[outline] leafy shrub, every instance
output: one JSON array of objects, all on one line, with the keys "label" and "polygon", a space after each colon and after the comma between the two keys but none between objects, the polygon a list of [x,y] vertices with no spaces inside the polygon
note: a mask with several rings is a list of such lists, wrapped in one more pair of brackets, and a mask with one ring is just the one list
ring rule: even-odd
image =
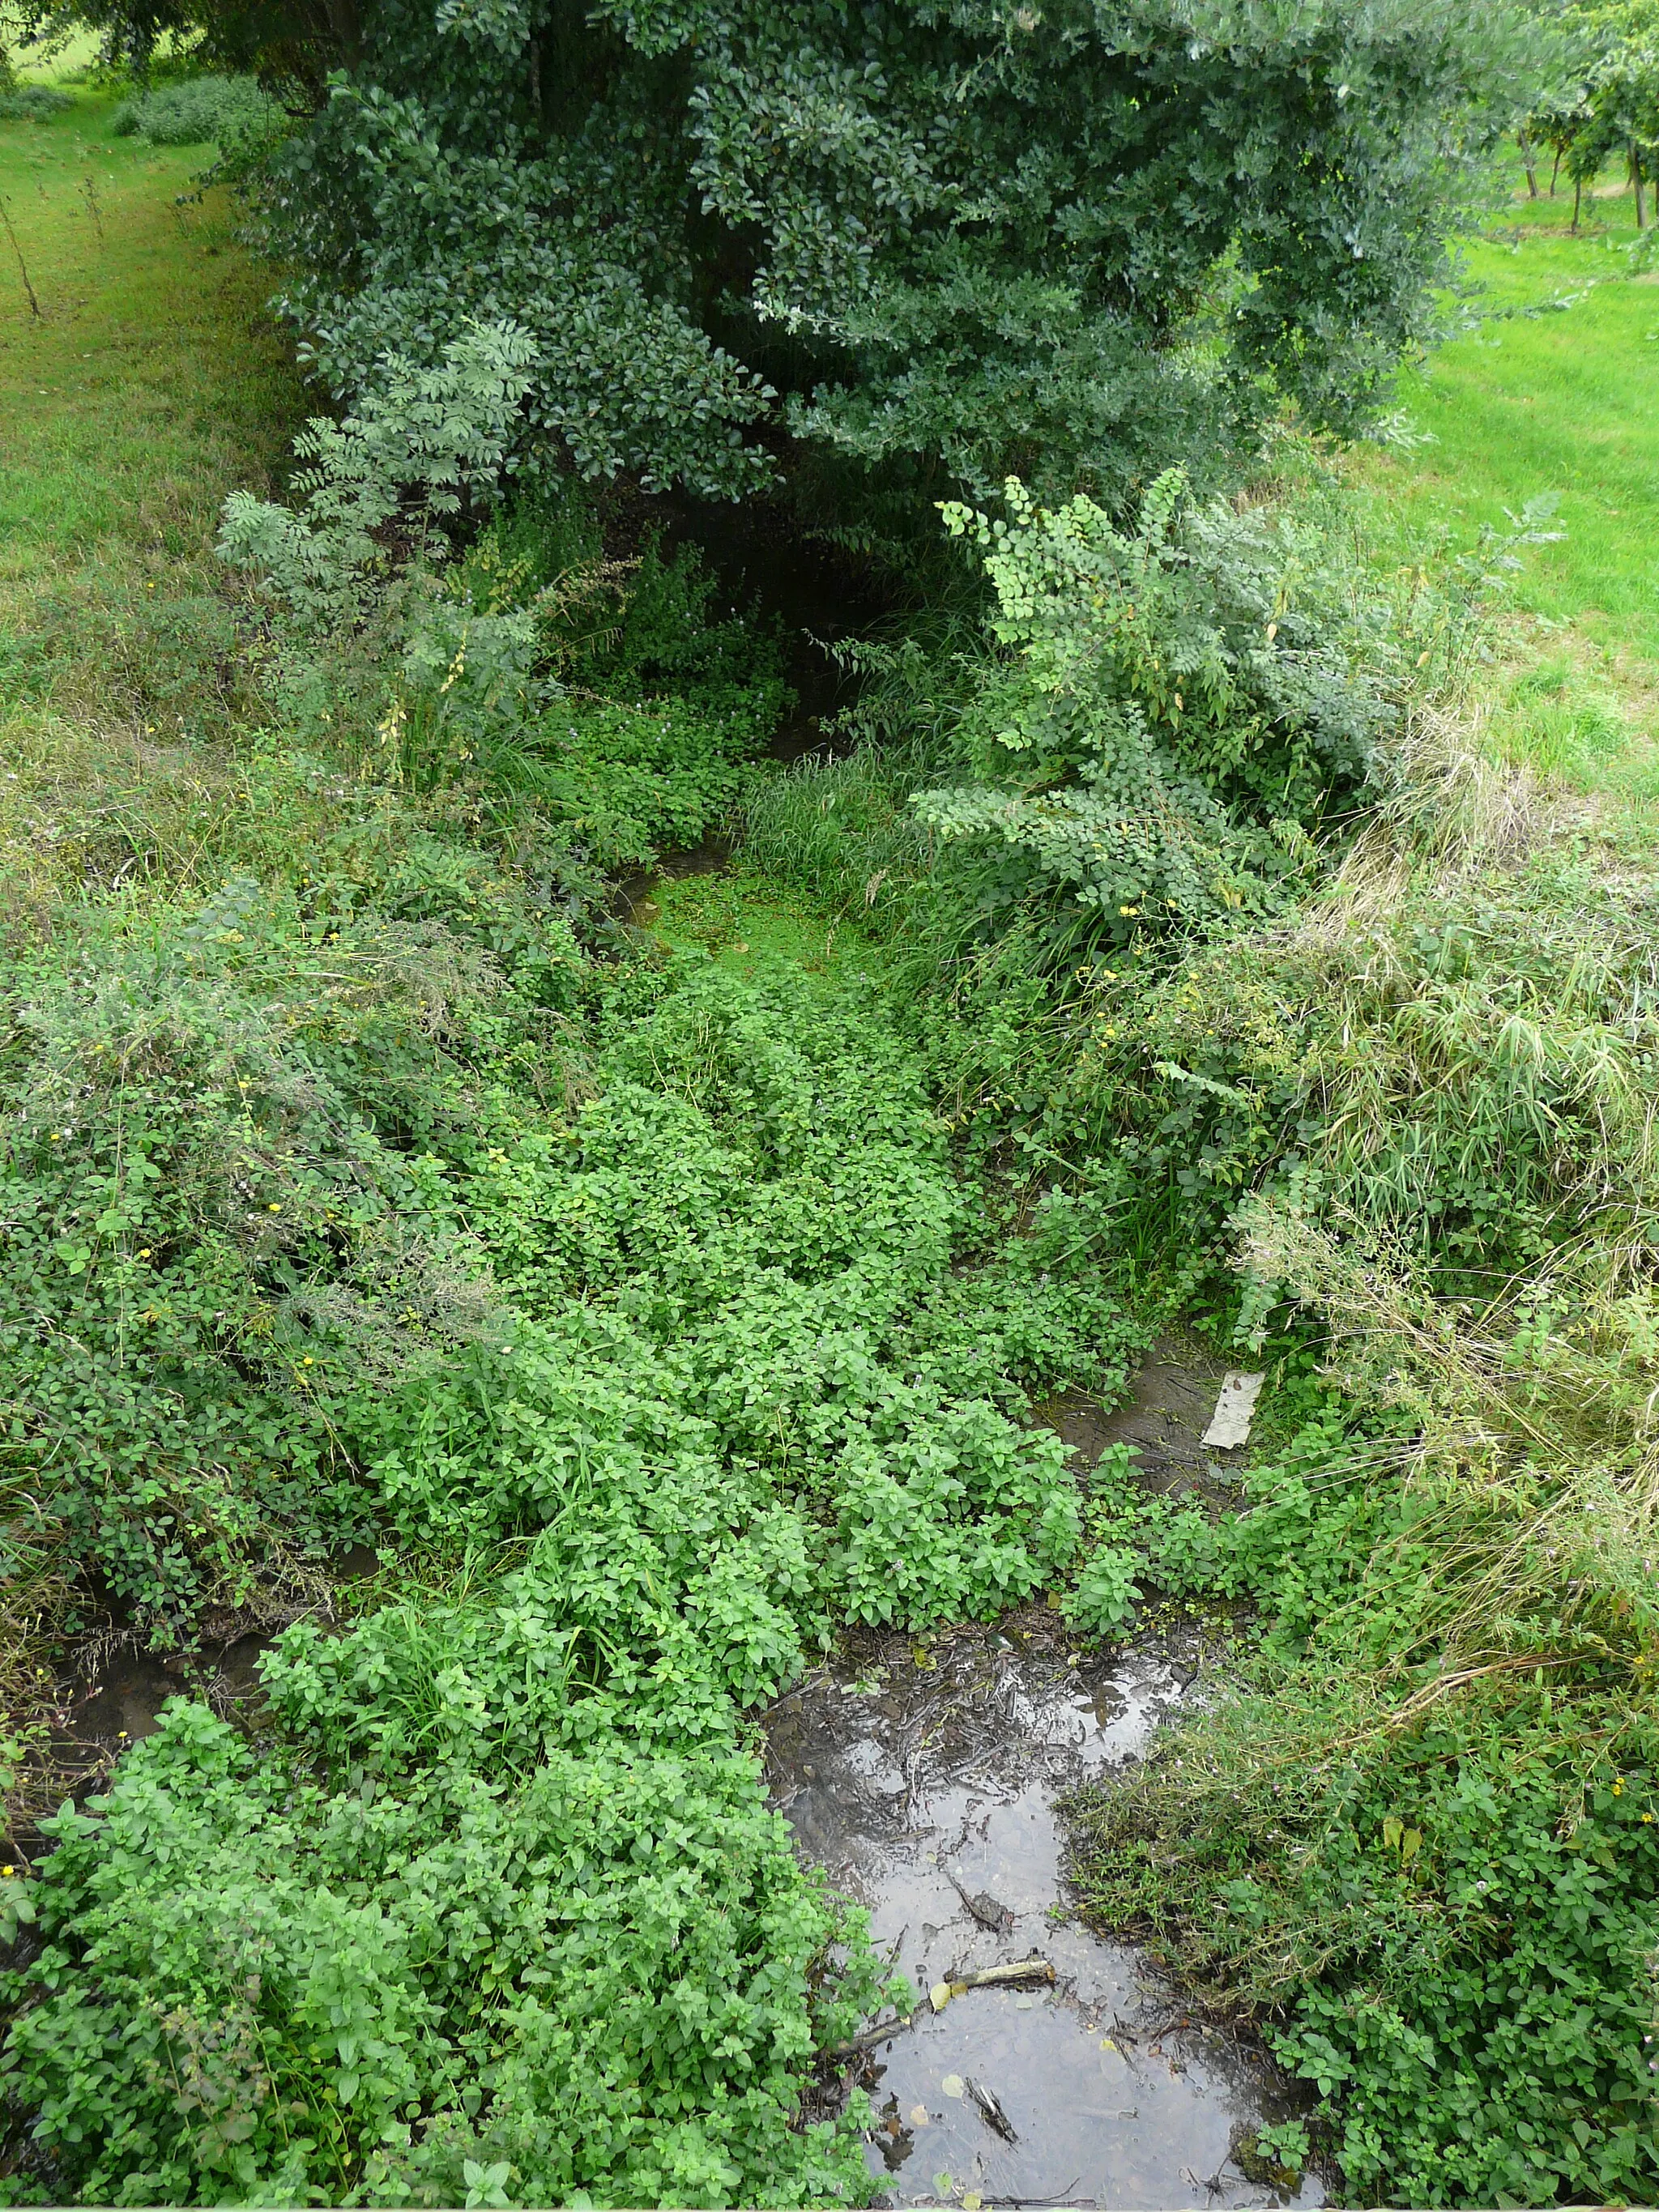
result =
[{"label": "leafy shrub", "polygon": [[335,386],[356,392],[386,349],[426,360],[462,316],[511,317],[538,340],[531,435],[588,477],[635,474],[648,486],[737,497],[775,478],[777,435],[787,428],[866,475],[939,475],[982,491],[1015,469],[1044,471],[1044,494],[1086,487],[1116,510],[1170,461],[1188,456],[1210,476],[1288,396],[1313,420],[1341,425],[1364,412],[1425,320],[1449,204],[1474,154],[1533,88],[1506,14],[1443,0],[1425,12],[1340,5],[1287,22],[1234,8],[1197,27],[1188,9],[1152,0],[1126,15],[1006,21],[1000,15],[797,17],[769,4],[607,9],[553,39],[532,10],[377,0],[349,47],[318,18],[300,44],[308,82],[342,72],[325,110],[278,163],[266,201],[272,242],[296,275],[287,303]]},{"label": "leafy shrub", "polygon": [[1103,511],[1082,497],[1055,514],[1034,508],[1017,480],[1006,486],[1006,522],[947,506],[946,526],[981,544],[1000,607],[992,634],[1013,653],[1002,668],[988,670],[963,723],[966,757],[983,781],[921,793],[915,802],[924,824],[944,841],[1000,842],[1011,863],[993,896],[1004,906],[1048,893],[1090,917],[1082,936],[1110,945],[1176,919],[1188,925],[1243,908],[1267,908],[1322,811],[1364,778],[1371,744],[1389,711],[1349,635],[1352,626],[1291,525],[1218,507],[1176,520],[1186,485],[1172,472],[1149,492],[1134,536],[1121,535]]},{"label": "leafy shrub", "polygon": [[1138,1563],[1133,1553],[1104,1546],[1091,1555],[1079,1578],[1067,1606],[1067,1616],[1085,1633],[1099,1636],[1124,1626],[1131,1619],[1141,1592],[1133,1580]]},{"label": "leafy shrub", "polygon": [[74,105],[72,95],[46,86],[0,84],[0,120],[43,119],[64,112]]},{"label": "leafy shrub", "polygon": [[[237,1600],[363,1527],[366,1504],[339,1453],[323,1310],[307,1302],[356,1279],[373,1301],[377,1273],[403,1285],[443,1332],[455,1287],[436,1262],[453,1212],[410,1154],[465,1111],[446,1051],[502,985],[497,959],[432,917],[404,919],[396,868],[377,908],[359,915],[348,883],[285,893],[237,883],[197,910],[125,926],[120,916],[76,916],[75,963],[52,941],[9,976],[6,1142],[0,1166],[13,1231],[3,1340],[15,1444],[29,1456],[81,1562],[151,1626],[179,1636],[207,1598]],[[574,950],[556,928],[520,970],[527,1018]]]},{"label": "leafy shrub", "polygon": [[222,559],[258,576],[299,623],[310,628],[356,618],[365,611],[372,580],[389,568],[386,532],[399,520],[421,550],[440,557],[445,550],[433,521],[489,505],[510,461],[512,428],[527,386],[535,349],[525,333],[508,324],[478,325],[448,343],[439,367],[422,371],[395,355],[381,359],[374,386],[341,422],[314,417],[295,442],[295,450],[310,465],[295,477],[306,505],[301,513],[236,491],[225,504],[219,550]]},{"label": "leafy shrub", "polygon": [[110,125],[116,136],[135,136],[155,146],[183,146],[213,142],[226,149],[242,140],[270,138],[282,111],[252,77],[209,75],[165,84],[120,103]]}]

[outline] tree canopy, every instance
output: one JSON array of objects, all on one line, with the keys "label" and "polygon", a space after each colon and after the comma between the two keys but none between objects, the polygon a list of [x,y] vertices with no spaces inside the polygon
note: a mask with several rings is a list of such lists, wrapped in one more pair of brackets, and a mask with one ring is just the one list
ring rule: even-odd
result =
[{"label": "tree canopy", "polygon": [[295,273],[285,301],[324,376],[342,392],[361,393],[386,357],[433,362],[468,319],[517,325],[538,351],[527,422],[580,471],[734,496],[773,477],[785,441],[808,439],[871,471],[909,466],[983,491],[1016,471],[1044,491],[1083,489],[1121,503],[1159,466],[1214,453],[1286,399],[1316,425],[1346,428],[1364,416],[1423,329],[1453,202],[1473,153],[1529,103],[1522,41],[1486,0],[89,0],[135,52],[164,28],[202,30],[208,54],[286,82],[307,118],[276,162],[265,201],[272,244]]}]

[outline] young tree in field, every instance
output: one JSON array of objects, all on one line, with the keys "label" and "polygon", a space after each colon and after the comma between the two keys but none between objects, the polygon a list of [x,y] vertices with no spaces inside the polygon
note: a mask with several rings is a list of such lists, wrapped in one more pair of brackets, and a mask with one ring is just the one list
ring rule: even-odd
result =
[{"label": "young tree in field", "polygon": [[[1546,143],[1554,153],[1550,195],[1563,168],[1574,185],[1573,229],[1579,226],[1583,193],[1612,160],[1622,165],[1634,193],[1637,228],[1646,228],[1646,190],[1659,171],[1659,0],[1618,0],[1615,5],[1585,6],[1571,0],[1566,7],[1547,10],[1564,35],[1564,65],[1520,128],[1524,161],[1529,143]],[[1537,193],[1529,161],[1527,173],[1534,198]]]}]

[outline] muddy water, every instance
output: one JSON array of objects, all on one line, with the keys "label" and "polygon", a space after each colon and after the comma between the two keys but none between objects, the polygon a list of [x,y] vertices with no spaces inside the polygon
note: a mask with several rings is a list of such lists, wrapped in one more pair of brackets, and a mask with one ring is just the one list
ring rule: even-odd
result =
[{"label": "muddy water", "polygon": [[1055,1615],[1028,1612],[994,1628],[963,1627],[921,1648],[897,1637],[870,1640],[781,1701],[767,1724],[772,1787],[805,1856],[870,1909],[874,1941],[923,1992],[974,1970],[1036,1954],[1054,1966],[1054,1984],[969,1990],[869,2049],[862,2077],[878,2116],[867,2157],[894,2205],[951,2201],[976,2191],[985,2202],[1164,2208],[1322,2203],[1311,2176],[1295,2194],[1251,2180],[1237,2160],[1255,2127],[1303,2108],[1261,2056],[1192,2020],[1133,1949],[1098,1942],[1066,1913],[1055,1796],[1134,1756],[1192,1683],[1197,1656],[1170,1650],[1096,1660],[1075,1653]]}]

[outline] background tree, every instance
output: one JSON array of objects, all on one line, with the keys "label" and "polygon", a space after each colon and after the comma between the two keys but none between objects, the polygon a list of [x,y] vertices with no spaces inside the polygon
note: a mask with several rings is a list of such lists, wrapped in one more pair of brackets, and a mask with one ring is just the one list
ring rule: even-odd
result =
[{"label": "background tree", "polygon": [[1527,48],[1505,15],[1474,0],[1134,0],[1114,8],[902,0],[884,9],[800,0],[605,0],[590,9],[556,0],[320,0],[307,10],[235,8],[198,16],[208,52],[327,93],[270,179],[264,207],[271,246],[296,273],[285,300],[323,376],[341,392],[361,392],[386,355],[434,362],[466,317],[515,323],[538,347],[526,430],[581,471],[734,496],[775,478],[789,439],[809,441],[863,471],[983,490],[1018,470],[1044,495],[1082,486],[1116,507],[1171,459],[1205,478],[1287,399],[1316,425],[1351,428],[1379,398],[1400,356],[1423,334],[1451,209],[1476,154],[1528,99]]},{"label": "background tree", "polygon": [[774,479],[788,440],[808,440],[860,470],[984,492],[1016,471],[1044,495],[1081,487],[1119,507],[1162,465],[1181,460],[1202,480],[1287,400],[1316,426],[1349,428],[1377,401],[1399,357],[1423,335],[1451,211],[1475,155],[1530,102],[1526,40],[1488,0],[895,0],[887,7],[792,0],[81,0],[116,48],[142,64],[164,31],[194,36],[215,65],[253,66],[316,112],[270,173],[264,203],[270,246],[296,273],[285,301],[321,374],[341,393],[361,393],[388,356],[432,364],[468,318],[522,327],[539,348],[526,430],[580,471],[733,496]]},{"label": "background tree", "polygon": [[[1563,168],[1574,185],[1574,228],[1580,222],[1583,191],[1613,159],[1622,163],[1635,195],[1637,228],[1645,228],[1645,191],[1659,170],[1659,0],[1619,0],[1619,4],[1585,6],[1571,3],[1546,12],[1564,35],[1559,50],[1562,65],[1550,80],[1518,131],[1524,161],[1529,143],[1543,143],[1553,152],[1550,196]],[[1528,161],[1528,183],[1537,196],[1531,166]]]}]

